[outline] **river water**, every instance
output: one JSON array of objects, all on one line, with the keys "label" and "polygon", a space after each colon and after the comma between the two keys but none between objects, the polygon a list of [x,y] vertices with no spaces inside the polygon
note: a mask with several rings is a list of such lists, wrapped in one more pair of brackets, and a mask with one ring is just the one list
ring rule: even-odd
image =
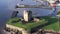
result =
[{"label": "river water", "polygon": [[37,3],[33,0],[23,0],[25,1],[17,0],[0,0],[0,31],[5,25],[7,20],[10,18],[13,11],[18,10],[19,12],[18,16],[22,16],[23,14],[23,10],[31,10],[33,12],[33,16],[43,16],[47,15],[51,12],[53,11],[51,10],[38,8],[19,8],[17,9],[15,8],[16,4],[27,4],[32,5],[33,4],[34,5],[41,4],[37,2]]}]

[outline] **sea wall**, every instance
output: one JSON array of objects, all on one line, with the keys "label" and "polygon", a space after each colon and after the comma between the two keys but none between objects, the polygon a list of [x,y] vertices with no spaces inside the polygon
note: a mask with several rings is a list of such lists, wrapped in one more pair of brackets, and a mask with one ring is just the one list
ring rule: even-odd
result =
[{"label": "sea wall", "polygon": [[14,26],[6,24],[6,29],[7,31],[11,31],[15,33],[24,34],[30,34],[29,31],[25,30],[25,29]]}]

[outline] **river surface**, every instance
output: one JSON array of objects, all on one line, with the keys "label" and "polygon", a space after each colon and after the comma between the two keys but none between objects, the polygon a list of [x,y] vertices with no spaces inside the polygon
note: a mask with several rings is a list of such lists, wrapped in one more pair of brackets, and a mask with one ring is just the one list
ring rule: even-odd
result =
[{"label": "river surface", "polygon": [[31,10],[33,12],[33,16],[42,16],[47,15],[51,12],[53,11],[51,10],[38,8],[20,8],[16,9],[15,6],[18,4],[27,4],[32,5],[33,4],[34,5],[41,4],[37,2],[37,3],[33,0],[23,0],[25,1],[17,0],[0,0],[0,31],[5,25],[7,20],[10,18],[13,11],[18,10],[19,12],[18,16],[22,16],[23,14],[23,10]]}]

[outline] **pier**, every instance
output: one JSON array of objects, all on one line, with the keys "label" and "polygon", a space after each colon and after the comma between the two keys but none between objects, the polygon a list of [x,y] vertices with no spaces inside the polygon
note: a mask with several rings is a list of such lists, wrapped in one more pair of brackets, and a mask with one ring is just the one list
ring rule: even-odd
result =
[{"label": "pier", "polygon": [[42,5],[16,5],[16,8],[37,8],[48,9],[53,9],[51,7]]}]

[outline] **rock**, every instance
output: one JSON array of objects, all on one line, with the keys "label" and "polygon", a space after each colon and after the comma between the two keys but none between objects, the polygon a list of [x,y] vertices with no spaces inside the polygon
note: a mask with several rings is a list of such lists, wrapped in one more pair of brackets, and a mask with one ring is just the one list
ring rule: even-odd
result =
[{"label": "rock", "polygon": [[58,32],[59,34],[60,32],[60,31]]},{"label": "rock", "polygon": [[34,20],[32,21],[36,22],[39,22],[41,20],[38,18],[33,18]]},{"label": "rock", "polygon": [[15,34],[15,32],[11,31],[11,34]]},{"label": "rock", "polygon": [[54,34],[52,33],[44,33],[47,34]]},{"label": "rock", "polygon": [[26,23],[24,19],[21,19],[21,23],[24,24]]}]

